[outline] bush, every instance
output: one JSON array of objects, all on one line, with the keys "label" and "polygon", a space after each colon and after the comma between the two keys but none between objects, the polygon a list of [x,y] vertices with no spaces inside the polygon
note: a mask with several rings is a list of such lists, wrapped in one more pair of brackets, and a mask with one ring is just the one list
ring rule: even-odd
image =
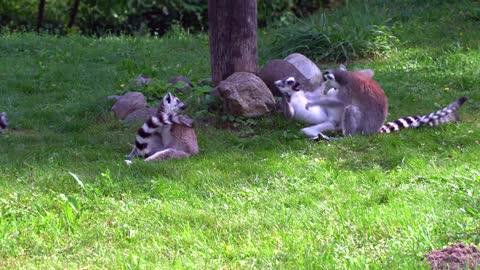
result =
[{"label": "bush", "polygon": [[[134,34],[138,33],[158,35],[162,35],[174,24],[179,24],[183,27],[193,30],[206,30],[208,25],[207,10],[209,0],[81,0],[74,29],[69,31],[78,31],[84,34],[95,35],[101,35],[107,33],[120,34]],[[32,31],[36,28],[39,0],[0,0],[0,29],[13,31],[20,30]],[[299,2],[294,0],[275,0],[271,1],[258,1],[258,20],[260,28],[274,22],[293,15],[302,16],[318,10],[324,1],[320,0],[308,0]],[[45,20],[42,29],[54,33],[67,33],[66,25],[69,19],[70,11],[73,5],[73,0],[48,0],[45,7]]]},{"label": "bush", "polygon": [[[18,1],[0,0],[0,29],[5,30],[7,29],[17,31],[15,30],[30,31],[36,29],[39,0],[24,0]],[[50,0],[46,3],[43,28],[51,32],[54,32],[62,29],[67,22],[68,10],[69,6],[66,1],[58,0]]]},{"label": "bush", "polygon": [[319,13],[305,19],[297,19],[291,24],[273,31],[273,40],[271,46],[271,57],[282,57],[294,52],[298,52],[313,58],[318,61],[332,61],[347,60],[374,55],[385,55],[395,46],[396,39],[391,32],[389,24],[389,18],[379,9],[373,8],[366,3],[362,4],[347,4],[344,8],[338,9],[328,12]]},{"label": "bush", "polygon": [[320,0],[294,1],[295,0],[275,0],[271,1],[258,1],[258,23],[259,27],[264,27],[276,22],[284,20],[291,17],[296,16],[302,17],[312,13],[325,6],[324,1]]},{"label": "bush", "polygon": [[[168,31],[171,25],[178,22],[184,27],[196,30],[205,29],[207,24],[207,0],[101,0],[81,0],[75,24],[78,31],[84,34],[99,35],[107,33],[123,34],[146,33],[161,35]],[[36,28],[39,0],[0,0],[0,29],[5,30],[16,31],[18,30],[31,31]],[[73,1],[55,0],[48,0],[45,7],[43,30],[53,33],[66,33],[66,25],[69,19],[70,11],[73,5]]]},{"label": "bush", "polygon": [[137,33],[148,33],[154,35],[163,35],[170,28],[172,24],[179,22],[182,27],[197,30],[201,30],[207,27],[207,0],[165,0],[161,1],[155,0],[137,0],[121,1],[111,0],[107,1],[85,0],[80,7],[77,24],[82,31],[89,34],[103,34],[107,32],[132,34]]}]

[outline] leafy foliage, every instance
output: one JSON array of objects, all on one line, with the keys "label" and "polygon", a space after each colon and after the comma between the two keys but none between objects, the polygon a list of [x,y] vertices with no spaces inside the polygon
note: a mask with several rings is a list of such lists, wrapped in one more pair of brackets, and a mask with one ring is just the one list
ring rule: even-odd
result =
[{"label": "leafy foliage", "polygon": [[325,12],[313,15],[306,19],[300,19],[296,20],[291,24],[281,28],[273,30],[274,39],[272,43],[272,56],[283,56],[295,52],[300,52],[313,58],[320,61],[328,61],[349,60],[374,55],[385,55],[394,48],[397,40],[393,34],[389,23],[390,19],[379,9],[372,8],[367,2],[363,3],[358,2],[351,3],[344,8]]},{"label": "leafy foliage", "polygon": [[[163,35],[174,24],[180,22],[183,27],[198,30],[204,29],[206,25],[207,1],[203,0],[123,0],[119,1],[113,0],[81,0],[75,28],[68,31],[78,31],[82,33],[99,35],[111,33],[117,34],[121,33],[128,34],[144,34]],[[14,0],[12,1],[3,1],[0,5],[0,24],[4,30],[34,30],[36,25],[36,16],[31,16],[38,13],[38,0]],[[46,3],[44,30],[53,33],[65,33],[70,9],[72,8],[72,1],[52,0]]]},{"label": "leafy foliage", "polygon": [[[51,33],[62,34],[68,32],[78,32],[91,35],[116,34],[140,34],[163,35],[174,25],[178,23],[181,27],[195,31],[207,29],[207,14],[208,0],[104,0],[100,1],[94,0],[81,0],[75,26],[71,29],[66,29],[70,9],[72,8],[72,0],[49,0],[46,4],[44,30]],[[3,31],[34,30],[36,25],[36,16],[31,16],[38,13],[38,0],[1,0],[0,9],[0,27]],[[316,10],[323,4],[318,0],[297,2],[292,0],[275,0],[273,1],[258,1],[258,15],[259,25],[263,26],[294,14],[299,15],[307,14]]]},{"label": "leafy foliage", "polygon": [[[411,0],[401,0],[393,2],[382,0],[372,0],[368,1],[346,1],[345,6],[337,9],[324,11],[303,19],[294,19],[278,28],[268,29],[268,49],[261,51],[267,56],[264,58],[283,57],[293,52],[300,52],[319,61],[339,61],[352,60],[374,56],[387,57],[400,45],[406,43],[411,46],[422,46],[443,49],[447,46],[473,48],[478,47],[478,32],[471,30],[478,27],[478,12],[479,8],[478,1],[463,0],[454,2],[436,0],[419,2]],[[432,44],[432,40],[438,40],[439,44]]]}]

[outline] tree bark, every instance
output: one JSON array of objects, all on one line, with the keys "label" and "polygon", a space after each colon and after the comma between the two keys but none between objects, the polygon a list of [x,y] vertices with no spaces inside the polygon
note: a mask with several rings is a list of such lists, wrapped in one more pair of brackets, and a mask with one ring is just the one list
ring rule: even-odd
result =
[{"label": "tree bark", "polygon": [[36,27],[37,32],[39,32],[43,24],[44,14],[45,4],[45,0],[40,0],[39,3],[39,7],[37,21],[37,29]]},{"label": "tree bark", "polygon": [[258,73],[257,34],[257,0],[208,0],[209,39],[211,67],[212,71],[212,81],[215,85],[235,72],[241,71],[254,73]]},{"label": "tree bark", "polygon": [[77,16],[79,4],[80,0],[74,0],[73,7],[71,11],[70,18],[67,27],[69,29],[74,25],[76,16]]}]

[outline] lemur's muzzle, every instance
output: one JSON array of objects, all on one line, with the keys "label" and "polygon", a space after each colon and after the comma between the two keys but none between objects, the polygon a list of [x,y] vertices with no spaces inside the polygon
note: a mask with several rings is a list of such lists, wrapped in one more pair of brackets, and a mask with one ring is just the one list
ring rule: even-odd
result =
[{"label": "lemur's muzzle", "polygon": [[292,88],[293,91],[300,91],[300,83],[299,82],[295,82],[295,83]]}]

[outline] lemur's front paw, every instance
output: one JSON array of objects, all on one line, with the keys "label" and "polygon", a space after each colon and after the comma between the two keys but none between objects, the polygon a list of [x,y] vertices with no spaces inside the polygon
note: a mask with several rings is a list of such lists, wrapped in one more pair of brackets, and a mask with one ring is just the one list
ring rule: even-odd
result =
[{"label": "lemur's front paw", "polygon": [[332,138],[328,136],[323,134],[324,133],[319,133],[318,135],[310,139],[316,142],[323,141],[330,141],[334,139],[335,138]]}]

